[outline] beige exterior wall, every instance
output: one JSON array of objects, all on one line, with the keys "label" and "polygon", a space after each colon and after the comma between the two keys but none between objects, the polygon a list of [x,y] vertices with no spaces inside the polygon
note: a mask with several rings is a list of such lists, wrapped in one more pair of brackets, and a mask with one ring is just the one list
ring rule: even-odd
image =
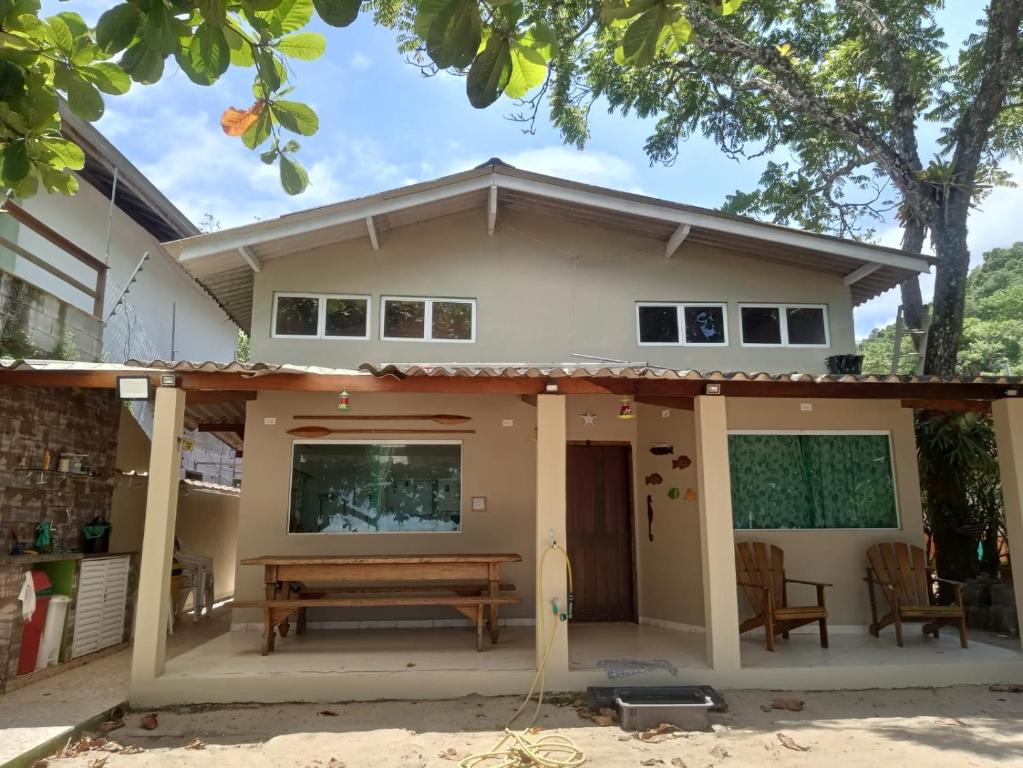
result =
[{"label": "beige exterior wall", "polygon": [[[515,396],[484,396],[356,394],[352,398],[353,414],[447,413],[467,415],[473,420],[456,428],[475,430],[475,434],[456,436],[462,439],[462,525],[459,533],[291,534],[287,532],[293,438],[285,431],[304,422],[293,421],[294,414],[337,414],[336,394],[261,392],[258,399],[248,403],[237,560],[267,554],[378,554],[492,552],[521,553],[524,562],[502,567],[502,579],[515,584],[523,604],[502,609],[502,615],[530,619],[534,616],[536,439],[536,409]],[[309,622],[391,619],[458,619],[451,610],[426,608],[419,612],[407,610],[316,611]],[[235,595],[240,599],[261,599],[264,595],[263,570],[250,566],[238,566]],[[247,623],[262,620],[257,608],[234,611],[234,623]],[[472,496],[486,496],[487,512],[471,511]],[[438,439],[443,436],[413,435],[409,439]],[[416,422],[414,428],[430,428],[432,424]],[[503,419],[512,419],[513,427],[502,426]],[[265,425],[265,418],[277,419],[274,425]]]},{"label": "beige exterior wall", "polygon": [[[382,233],[379,251],[373,251],[367,239],[329,245],[283,258],[266,260],[255,278],[252,332],[253,360],[351,367],[365,361],[459,362],[567,362],[576,353],[696,369],[823,372],[825,355],[855,352],[850,294],[840,276],[760,260],[687,242],[672,259],[665,259],[663,241],[544,216],[501,210],[495,235],[489,237],[480,212],[458,214]],[[360,294],[372,297],[369,341],[271,339],[271,314],[274,291]],[[380,295],[473,298],[477,300],[477,339],[475,343],[380,342]],[[738,304],[742,302],[781,302],[827,304],[830,323],[831,348],[750,348],[739,345]],[[729,347],[640,346],[637,341],[636,301],[727,302]]]},{"label": "beige exterior wall", "polygon": [[[236,549],[238,537],[239,496],[216,493],[186,487],[179,492],[175,533],[187,551],[212,557],[214,561],[215,596],[219,599],[233,594],[236,565]],[[113,492],[111,508],[111,536],[110,547],[112,552],[139,552],[142,546],[148,482],[143,478],[123,478]],[[150,444],[146,435],[127,409],[123,409],[118,433],[117,468],[122,471],[147,472],[149,467]]]}]

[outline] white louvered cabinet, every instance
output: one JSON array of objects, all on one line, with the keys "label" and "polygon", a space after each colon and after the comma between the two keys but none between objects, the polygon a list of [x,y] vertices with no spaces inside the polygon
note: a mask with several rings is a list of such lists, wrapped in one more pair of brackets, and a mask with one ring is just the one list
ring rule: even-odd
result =
[{"label": "white louvered cabinet", "polygon": [[129,555],[82,559],[80,568],[72,644],[71,657],[76,658],[119,643],[123,641],[129,574]]}]

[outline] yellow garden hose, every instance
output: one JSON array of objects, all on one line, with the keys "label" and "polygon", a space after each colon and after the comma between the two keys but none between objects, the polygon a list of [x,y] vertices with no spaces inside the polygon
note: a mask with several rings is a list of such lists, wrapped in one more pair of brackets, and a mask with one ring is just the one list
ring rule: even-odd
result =
[{"label": "yellow garden hose", "polygon": [[[538,718],[543,699],[546,667],[560,623],[571,618],[573,603],[573,582],[571,562],[567,552],[554,541],[542,554],[539,565],[536,597],[540,621],[540,637],[546,637],[546,610],[541,609],[543,577],[547,555],[552,551],[558,551],[564,556],[567,574],[568,590],[568,604],[564,613],[558,613],[556,600],[551,600],[555,619],[554,628],[546,642],[545,648],[528,693],[504,729],[504,735],[491,750],[469,756],[460,762],[460,768],[525,768],[531,766],[542,768],[575,768],[585,762],[586,756],[568,736],[553,734],[536,735],[529,730]],[[519,731],[511,730],[510,726],[518,719],[535,693],[537,694],[537,706],[527,729]]]}]

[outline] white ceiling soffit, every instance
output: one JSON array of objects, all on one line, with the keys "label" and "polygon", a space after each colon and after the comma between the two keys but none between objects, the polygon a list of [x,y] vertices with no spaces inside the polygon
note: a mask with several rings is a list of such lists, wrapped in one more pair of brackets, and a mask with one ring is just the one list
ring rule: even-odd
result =
[{"label": "white ceiling soffit", "polygon": [[[674,224],[674,234],[666,240],[666,255],[670,255],[692,229],[701,229],[769,244],[853,260],[860,265],[849,272],[850,284],[874,271],[869,264],[925,273],[929,268],[928,258],[891,249],[773,225],[600,188],[497,166],[484,171],[477,170],[369,197],[240,227],[168,243],[166,248],[194,273],[208,271],[199,262],[215,259],[222,270],[224,257],[258,270],[259,264],[251,247],[358,222],[361,236],[377,240],[379,233],[373,222],[374,218],[482,191],[481,201],[492,218],[486,223],[491,227],[501,190],[552,200],[571,206]],[[806,266],[813,268],[812,260],[806,259]]]}]

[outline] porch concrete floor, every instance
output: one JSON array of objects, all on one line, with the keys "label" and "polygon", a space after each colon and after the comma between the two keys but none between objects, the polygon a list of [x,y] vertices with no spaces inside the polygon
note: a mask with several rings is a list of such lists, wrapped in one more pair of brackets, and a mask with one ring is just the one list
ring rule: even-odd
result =
[{"label": "porch concrete floor", "polygon": [[476,652],[474,631],[467,628],[420,628],[333,630],[310,630],[306,633],[277,640],[275,653],[261,656],[261,633],[257,631],[230,631],[166,663],[166,675],[177,677],[199,677],[243,675],[286,675],[381,672],[393,673],[409,669],[420,671],[512,671],[535,669],[534,632],[532,627],[502,627],[499,643],[495,647],[487,643],[483,652]]},{"label": "porch concrete floor", "polygon": [[[0,766],[58,737],[64,737],[79,724],[127,700],[131,653],[129,647],[117,652],[0,695]],[[212,618],[203,618],[194,623],[190,615],[178,621],[174,634],[167,639],[167,656],[171,658],[208,640],[215,635],[228,631],[231,611],[229,605],[216,609]]]},{"label": "porch concrete floor", "polygon": [[675,668],[690,668],[709,669],[706,659],[706,639],[703,634],[673,630],[654,626],[629,623],[574,623],[569,625],[569,656],[571,669],[598,669],[600,662],[605,660],[666,661]]},{"label": "porch concrete floor", "polygon": [[957,632],[953,630],[942,630],[938,639],[923,637],[919,625],[910,625],[904,628],[904,648],[899,648],[891,631],[883,632],[880,638],[875,638],[865,631],[861,634],[831,633],[829,637],[829,649],[821,649],[818,634],[792,634],[788,640],[776,638],[774,653],[766,650],[762,631],[755,630],[743,636],[740,646],[742,667],[750,668],[873,666],[964,663],[1009,663],[1023,661],[1023,655],[1018,648],[1014,650],[983,642],[972,634],[968,638],[970,647],[961,649]]}]

